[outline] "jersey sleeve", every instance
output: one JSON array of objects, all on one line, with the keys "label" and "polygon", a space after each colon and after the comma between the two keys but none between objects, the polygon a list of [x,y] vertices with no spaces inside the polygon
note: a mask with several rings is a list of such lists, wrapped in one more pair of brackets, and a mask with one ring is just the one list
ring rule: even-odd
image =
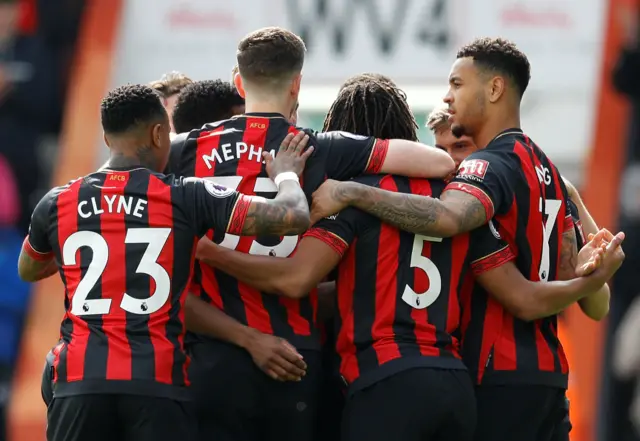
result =
[{"label": "jersey sleeve", "polygon": [[326,170],[327,178],[338,180],[347,180],[364,173],[371,174],[376,174],[380,172],[388,151],[390,141],[357,135],[345,132],[328,132],[318,134],[318,143],[328,143],[328,152],[326,162]]},{"label": "jersey sleeve", "polygon": [[210,229],[221,230],[238,236],[242,231],[251,202],[251,198],[231,189],[218,185],[211,181],[193,177],[181,179],[187,212],[197,237],[201,237]]},{"label": "jersey sleeve", "polygon": [[[571,200],[568,195],[567,189],[563,179],[560,176],[560,172],[556,169],[554,174],[558,177],[563,199],[568,202],[565,205],[564,220],[562,228],[562,232],[566,233],[570,231],[575,228],[575,219],[579,219],[579,213],[577,207]],[[581,245],[577,248],[580,249]]]},{"label": "jersey sleeve", "polygon": [[322,241],[333,249],[340,256],[344,255],[356,236],[356,227],[358,224],[359,211],[353,208],[348,208],[335,215],[321,220],[305,233],[303,237],[313,237]]},{"label": "jersey sleeve", "polygon": [[47,260],[51,258],[53,254],[53,248],[49,240],[48,232],[50,224],[50,215],[56,196],[60,188],[54,188],[41,199],[36,206],[32,214],[28,235],[24,242],[23,247],[24,251],[34,260]]},{"label": "jersey sleeve", "polygon": [[471,268],[474,274],[478,275],[503,265],[510,261],[514,260],[515,256],[509,247],[508,243],[502,239],[493,222],[489,221],[487,225],[478,228],[470,232],[470,239],[469,257]]},{"label": "jersey sleeve", "polygon": [[497,152],[482,150],[472,154],[460,164],[456,175],[444,190],[459,190],[476,197],[484,207],[487,219],[491,219],[496,213],[502,214],[506,212],[513,197],[513,183],[517,176],[518,171],[508,164],[504,152]]}]

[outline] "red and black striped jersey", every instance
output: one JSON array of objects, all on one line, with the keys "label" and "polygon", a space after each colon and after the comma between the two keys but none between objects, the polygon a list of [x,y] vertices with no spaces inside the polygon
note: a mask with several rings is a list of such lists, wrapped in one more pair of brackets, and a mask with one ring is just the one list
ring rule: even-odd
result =
[{"label": "red and black striped jersey", "polygon": [[121,393],[186,398],[188,359],[184,351],[185,328],[183,307],[193,271],[196,241],[211,228],[238,233],[242,228],[246,211],[239,206],[250,201],[236,192],[196,178],[180,179],[155,173],[143,168],[97,171],[50,191],[38,204],[34,211],[29,233],[24,245],[25,251],[35,259],[55,257],[65,289],[65,313],[61,326],[61,344],[56,350],[55,368],[56,396],[96,393]]},{"label": "red and black striped jersey", "polygon": [[[484,205],[487,217],[516,256],[515,263],[524,276],[530,281],[553,281],[557,278],[563,234],[574,227],[568,204],[567,190],[557,169],[546,155],[520,129],[511,129],[500,134],[484,149],[474,153],[461,163],[457,175],[444,191],[457,190],[466,192],[478,198]],[[479,288],[474,290],[468,326],[464,338],[464,360],[481,384],[539,384],[567,388],[568,363],[558,337],[556,315],[529,323],[515,318]]]},{"label": "red and black striped jersey", "polygon": [[[346,381],[351,384],[350,391],[363,388],[400,371],[420,366],[453,369],[465,369],[459,354],[460,299],[473,285],[473,275],[484,272],[508,262],[513,257],[506,243],[496,238],[488,227],[482,227],[470,233],[447,239],[436,238],[404,232],[354,208],[348,208],[336,215],[319,221],[305,236],[322,240],[343,257],[338,267],[337,285],[338,331],[336,349],[341,359],[340,371]],[[442,181],[415,179],[387,175],[356,178],[358,182],[395,192],[435,197],[439,196],[446,184]]]},{"label": "red and black striped jersey", "polygon": [[[277,152],[281,143],[288,133],[304,130],[292,125],[280,114],[247,114],[205,126],[188,134],[183,142],[180,167],[182,175],[209,178],[222,185],[239,190],[245,194],[273,198],[277,193],[277,188],[267,176],[262,156],[263,152]],[[320,339],[315,323],[317,298],[313,295],[301,300],[282,298],[262,293],[223,272],[200,263],[197,267],[195,288],[204,300],[212,303],[240,322],[262,332],[283,337],[300,349],[320,349]],[[388,141],[340,132],[318,133],[305,130],[310,136],[309,146],[316,148],[307,162],[301,182],[304,191],[310,202],[312,193],[327,179],[345,180],[366,172],[377,173],[384,160],[388,147]],[[226,247],[250,254],[289,257],[295,250],[299,240],[298,236],[278,237],[239,237],[215,229],[207,234],[214,242]]]}]

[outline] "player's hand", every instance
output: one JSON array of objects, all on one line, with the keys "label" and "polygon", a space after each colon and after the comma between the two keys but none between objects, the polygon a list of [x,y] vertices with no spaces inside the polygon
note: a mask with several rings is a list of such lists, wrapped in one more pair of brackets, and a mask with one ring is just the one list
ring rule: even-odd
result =
[{"label": "player's hand", "polygon": [[273,379],[279,381],[300,381],[305,374],[307,366],[302,357],[292,345],[284,339],[271,335],[257,332],[252,340],[247,346],[247,350],[250,354],[254,362],[262,371]]},{"label": "player's hand", "polygon": [[295,136],[290,133],[283,140],[275,158],[268,152],[263,152],[263,157],[265,161],[267,173],[272,180],[279,174],[286,172],[293,172],[300,176],[304,170],[306,161],[313,152],[314,148],[312,146],[305,150],[310,137],[301,130]]},{"label": "player's hand", "polygon": [[[609,232],[605,230],[602,237],[609,237],[611,234],[611,241],[607,243],[602,238],[602,244],[606,243],[601,259],[601,262],[591,275],[591,277],[596,277],[605,283],[611,278],[620,267],[625,259],[625,255],[621,245],[625,238],[625,234],[623,232],[619,232],[614,236]],[[598,234],[591,240],[597,241]]]},{"label": "player's hand", "polygon": [[347,201],[340,197],[339,188],[345,183],[329,179],[324,182],[312,195],[311,220],[312,225],[321,219],[338,213],[348,205]]},{"label": "player's hand", "polygon": [[592,273],[600,266],[606,247],[613,239],[614,235],[605,229],[600,229],[596,235],[590,234],[588,238],[588,242],[579,250],[577,257],[577,262],[575,270],[576,276],[583,277]]}]

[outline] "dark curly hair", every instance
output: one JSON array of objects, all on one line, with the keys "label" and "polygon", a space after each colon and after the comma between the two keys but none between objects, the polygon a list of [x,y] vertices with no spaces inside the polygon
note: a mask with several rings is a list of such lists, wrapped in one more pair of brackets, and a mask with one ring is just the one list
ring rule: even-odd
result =
[{"label": "dark curly hair", "polygon": [[149,86],[138,84],[132,84],[119,87],[109,92],[103,99],[101,103],[101,120],[103,129],[105,133],[117,134],[123,133],[142,125],[146,125],[161,122],[168,122],[168,116],[162,104],[160,95]]},{"label": "dark curly hair", "polygon": [[528,86],[531,76],[530,69],[530,64],[525,54],[519,50],[513,42],[500,38],[479,38],[459,49],[457,55],[457,59],[470,57],[482,69],[500,73],[510,78],[514,83],[520,98],[522,97]]},{"label": "dark curly hair", "polygon": [[405,93],[386,77],[375,74],[364,74],[347,80],[343,86],[325,118],[323,131],[343,131],[366,136],[372,136],[382,139],[402,139],[416,141],[418,140],[417,132],[418,126],[407,102]]},{"label": "dark curly hair", "polygon": [[234,86],[229,82],[218,79],[214,80],[197,81],[186,86],[179,95],[172,115],[174,127],[177,133],[187,132],[201,127],[205,124],[227,119],[234,115],[232,107],[245,105],[245,101],[238,93]]},{"label": "dark curly hair", "polygon": [[376,73],[361,73],[363,74],[356,75],[349,78],[341,85],[340,90],[350,85],[355,84],[361,81],[369,79],[375,80],[381,82],[387,83],[395,87],[396,87],[396,83],[389,77],[382,74]]}]

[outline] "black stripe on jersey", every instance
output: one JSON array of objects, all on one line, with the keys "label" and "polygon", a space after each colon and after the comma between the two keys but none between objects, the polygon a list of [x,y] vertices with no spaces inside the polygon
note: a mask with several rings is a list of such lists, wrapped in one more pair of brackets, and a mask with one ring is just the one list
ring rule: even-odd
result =
[{"label": "black stripe on jersey", "polygon": [[[379,241],[370,240],[366,247],[356,243],[355,248],[355,271],[353,293],[353,321],[358,324],[353,331],[354,341],[358,366],[379,366],[377,354],[372,344],[374,340],[372,332],[373,326],[376,316],[377,261],[379,252]],[[377,225],[371,227],[367,233],[374,237],[379,237],[382,223],[378,221]],[[361,277],[363,273],[369,276]]]},{"label": "black stripe on jersey", "polygon": [[[131,350],[131,379],[155,379],[155,354],[148,324],[150,318],[149,314],[134,314],[125,310],[126,320],[126,334]],[[148,297],[150,293],[151,281],[149,277],[136,273],[141,258],[147,250],[148,244],[144,243],[125,243],[126,292],[130,296],[136,298],[138,293],[144,298]],[[124,195],[137,198],[146,195],[150,176],[148,173],[140,173],[133,171],[124,189]],[[137,211],[138,216],[133,216],[134,210],[124,213],[125,234],[129,228],[149,228],[148,209]]]},{"label": "black stripe on jersey", "polygon": [[[86,321],[91,331],[88,337],[84,359],[84,378],[89,379],[105,379],[107,374],[107,362],[109,349],[108,340],[103,330],[103,315],[85,315],[81,319]],[[99,209],[106,210],[106,203],[99,192],[91,185],[83,181],[80,187],[78,195],[78,201],[90,201],[93,196]],[[78,213],[78,230],[85,231],[91,231],[101,234],[100,215],[93,215],[86,219],[81,218]],[[93,251],[88,247],[81,247],[80,252],[80,259],[82,271],[81,280],[85,277],[86,272],[93,258]],[[87,296],[87,300],[111,298],[107,295],[103,296],[102,274]],[[99,186],[104,183],[105,175],[100,175],[101,182],[93,184]]]}]

